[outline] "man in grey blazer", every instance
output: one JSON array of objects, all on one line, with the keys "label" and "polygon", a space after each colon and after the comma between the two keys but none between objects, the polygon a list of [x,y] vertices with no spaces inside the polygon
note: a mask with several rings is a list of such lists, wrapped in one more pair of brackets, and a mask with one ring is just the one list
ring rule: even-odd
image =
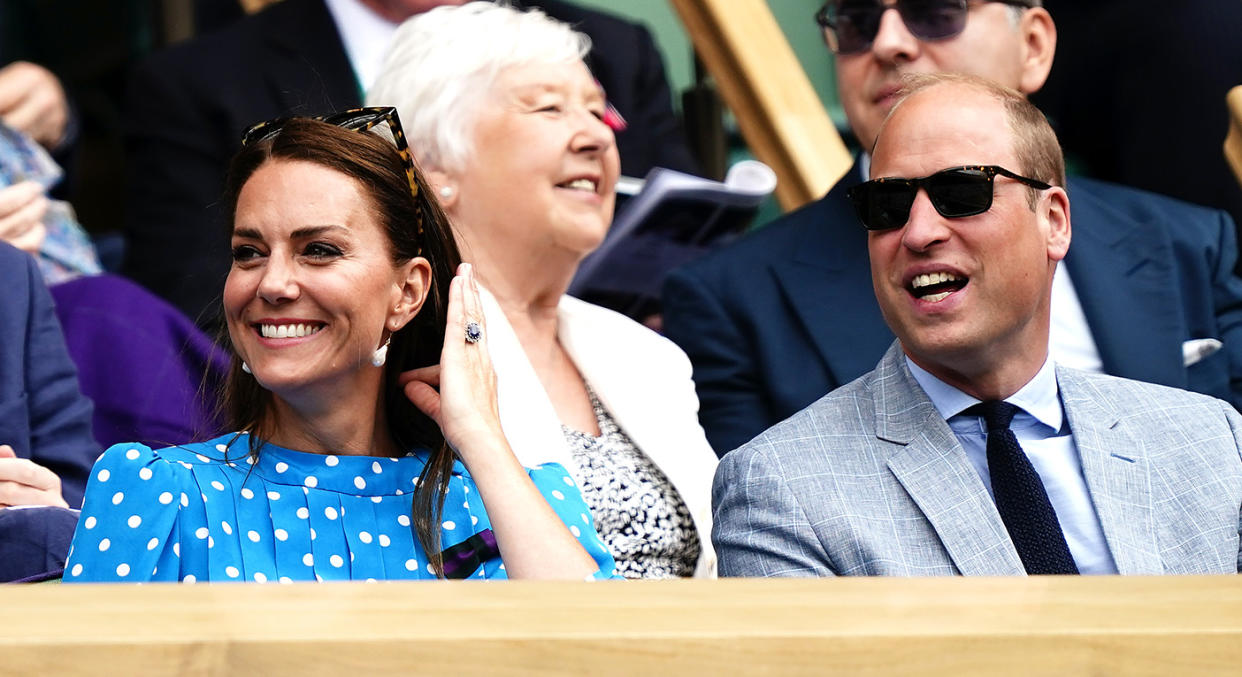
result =
[{"label": "man in grey blazer", "polygon": [[[1242,568],[1238,529],[1242,521],[1242,417],[1226,402],[1185,391],[1055,366],[1047,353],[1053,273],[1070,246],[1071,224],[1060,149],[1043,116],[1018,93],[976,78],[940,75],[915,80],[884,123],[873,151],[870,180],[850,194],[867,229],[873,287],[886,322],[898,338],[876,367],[723,458],[714,481],[714,537],[721,576],[929,575],[1020,575],[1026,573],[1238,573]],[[995,410],[1017,411],[1011,423],[987,420],[971,407],[980,403]],[[1045,569],[1049,553],[1061,553],[1058,565]]]}]

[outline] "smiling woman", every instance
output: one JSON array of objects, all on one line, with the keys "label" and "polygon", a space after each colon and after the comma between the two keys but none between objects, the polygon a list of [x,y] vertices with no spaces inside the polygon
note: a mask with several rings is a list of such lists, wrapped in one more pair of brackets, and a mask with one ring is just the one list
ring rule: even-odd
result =
[{"label": "smiling woman", "polygon": [[412,18],[397,29],[383,70],[367,96],[372,105],[396,105],[410,122],[410,143],[452,222],[464,259],[477,268],[482,285],[480,303],[490,328],[490,351],[496,365],[501,423],[519,459],[527,465],[554,463],[567,468],[578,483],[623,576],[632,577],[714,576],[715,561],[710,542],[710,484],[717,461],[699,424],[689,361],[671,342],[623,316],[565,295],[581,260],[602,243],[612,219],[619,160],[606,96],[583,60],[589,39],[537,11],[524,12],[499,4],[476,2],[459,7],[442,7]]},{"label": "smiling woman", "polygon": [[271,581],[424,578],[572,578],[612,577],[614,564],[565,468],[550,464],[524,469],[511,451],[497,415],[495,381],[486,347],[486,325],[471,267],[461,263],[445,218],[402,148],[377,134],[357,131],[382,118],[393,141],[403,139],[394,110],[362,109],[320,121],[298,118],[256,125],[232,165],[227,192],[233,218],[231,269],[224,289],[224,306],[233,359],[225,403],[234,435],[156,451],[140,445],[113,446],[96,463],[67,567],[66,581]]}]

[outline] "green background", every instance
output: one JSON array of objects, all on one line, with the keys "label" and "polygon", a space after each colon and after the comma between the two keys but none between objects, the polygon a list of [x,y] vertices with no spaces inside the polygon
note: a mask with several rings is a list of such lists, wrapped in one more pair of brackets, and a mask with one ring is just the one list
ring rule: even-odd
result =
[{"label": "green background", "polygon": [[[670,3],[666,0],[574,0],[578,4],[598,9],[642,23],[651,30],[663,55],[675,105],[679,105],[679,93],[693,83],[693,59],[690,41]],[[768,0],[768,4],[822,101],[838,126],[843,119],[837,100],[830,52],[824,44],[818,27],[813,18],[823,0]]]}]

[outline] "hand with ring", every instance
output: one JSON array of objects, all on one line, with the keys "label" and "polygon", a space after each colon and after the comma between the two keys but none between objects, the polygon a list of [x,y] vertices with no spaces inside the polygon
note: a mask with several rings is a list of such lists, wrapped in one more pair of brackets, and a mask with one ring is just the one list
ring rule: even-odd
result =
[{"label": "hand with ring", "polygon": [[494,448],[497,442],[504,440],[497,407],[496,380],[485,338],[485,323],[479,291],[472,266],[463,262],[449,288],[445,338],[440,364],[406,372],[399,377],[406,396],[440,426],[446,440],[459,454],[469,468],[471,450]]}]

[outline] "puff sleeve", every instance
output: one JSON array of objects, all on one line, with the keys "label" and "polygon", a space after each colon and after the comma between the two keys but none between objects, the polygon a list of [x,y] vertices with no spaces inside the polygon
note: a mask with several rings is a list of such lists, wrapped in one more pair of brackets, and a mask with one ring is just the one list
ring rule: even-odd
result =
[{"label": "puff sleeve", "polygon": [[[85,500],[66,566],[65,582],[126,582],[195,580],[194,573],[183,571],[181,565],[181,534],[185,529],[196,530],[183,516],[195,514],[190,505],[202,506],[188,465],[167,460],[146,446],[138,444],[121,444],[110,447],[94,465],[88,482]],[[204,524],[206,515],[199,515]]]}]

